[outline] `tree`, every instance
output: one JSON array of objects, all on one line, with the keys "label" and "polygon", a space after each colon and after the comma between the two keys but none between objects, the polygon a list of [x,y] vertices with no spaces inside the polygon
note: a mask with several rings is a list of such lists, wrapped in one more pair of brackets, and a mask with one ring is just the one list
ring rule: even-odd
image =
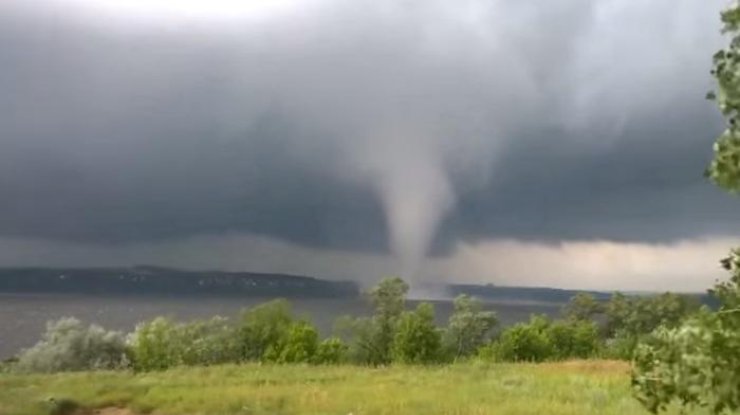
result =
[{"label": "tree", "polygon": [[719,186],[731,192],[740,192],[740,46],[740,7],[735,3],[720,14],[724,32],[730,35],[731,40],[727,47],[715,53],[713,57],[713,68],[711,72],[717,82],[717,91],[708,93],[708,98],[716,101],[718,107],[727,121],[727,127],[714,144],[714,157],[705,174]]},{"label": "tree", "polygon": [[612,295],[609,301],[605,306],[606,324],[605,330],[607,337],[612,337],[619,331],[625,328],[630,317],[631,311],[631,300],[622,293],[617,292]]},{"label": "tree", "polygon": [[[720,302],[719,310],[713,313],[707,309],[678,328],[658,330],[650,341],[640,345],[637,350],[632,384],[637,397],[652,413],[664,410],[670,402],[677,400],[682,404],[708,407],[715,414],[740,409],[740,250],[735,249],[721,264],[732,274],[728,281],[717,284],[712,292]],[[714,157],[705,173],[715,184],[733,193],[740,191],[740,82],[740,4],[735,2],[721,14],[724,30],[730,37],[730,45],[714,54],[712,73],[717,82],[717,91],[709,94],[708,98],[716,100],[718,106],[727,121],[727,128],[714,144]]]},{"label": "tree", "polygon": [[375,307],[375,344],[378,354],[378,363],[383,364],[387,364],[392,360],[391,349],[394,339],[397,321],[405,309],[406,296],[408,292],[409,288],[408,284],[399,277],[383,279],[371,292],[372,301]]},{"label": "tree", "polygon": [[482,305],[480,301],[464,294],[454,299],[454,313],[450,316],[447,329],[445,333],[445,344],[450,353],[453,358],[459,358],[472,355],[487,341],[491,331],[496,325],[498,321],[494,312],[482,310]]},{"label": "tree", "polygon": [[290,305],[287,301],[282,299],[268,302],[242,312],[237,332],[241,360],[249,361],[262,360],[270,347],[279,343],[285,338],[294,320]]},{"label": "tree", "polygon": [[353,340],[351,354],[355,362],[372,365],[382,365],[392,363],[392,346],[398,321],[405,308],[406,297],[409,287],[402,279],[393,277],[384,279],[368,293],[375,310],[372,318],[360,318],[356,319],[342,318],[338,323],[338,329],[347,333]]},{"label": "tree", "polygon": [[394,361],[410,364],[427,364],[439,361],[441,356],[441,334],[434,322],[434,306],[429,303],[420,303],[415,311],[405,312],[400,316],[393,341],[392,352]]},{"label": "tree", "polygon": [[616,292],[605,306],[606,324],[604,331],[607,338],[607,353],[610,357],[624,359],[631,359],[638,343],[648,337],[658,327],[674,328],[680,325],[690,316],[699,310],[699,301],[693,297],[671,293],[666,293],[654,296],[628,297]]},{"label": "tree", "polygon": [[398,277],[382,279],[379,284],[373,288],[370,292],[371,301],[375,308],[375,316],[380,320],[391,321],[401,315],[405,308],[406,297],[409,287],[407,283]]},{"label": "tree", "polygon": [[577,320],[592,320],[597,315],[603,312],[603,306],[595,298],[592,294],[584,293],[579,293],[570,299],[569,303],[564,308],[564,313],[567,318]]}]

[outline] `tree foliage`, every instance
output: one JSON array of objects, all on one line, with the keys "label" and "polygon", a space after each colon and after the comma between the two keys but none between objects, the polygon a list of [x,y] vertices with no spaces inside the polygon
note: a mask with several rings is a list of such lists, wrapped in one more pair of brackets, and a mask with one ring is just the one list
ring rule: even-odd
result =
[{"label": "tree foliage", "polygon": [[625,331],[635,335],[648,334],[659,326],[675,327],[679,325],[689,316],[699,310],[700,304],[696,298],[690,296],[666,292],[660,295],[627,297],[619,293],[614,294],[610,300],[605,306],[606,325],[610,334],[621,331]]},{"label": "tree foliage", "polygon": [[[740,409],[740,251],[735,250],[721,263],[731,274],[729,281],[718,283],[712,291],[721,304],[717,312],[706,310],[679,327],[658,329],[650,340],[638,347],[635,359],[635,369],[632,381],[636,396],[650,411],[657,412],[665,409],[670,402],[677,401],[684,405],[708,407],[715,414]],[[717,91],[709,94],[709,98],[716,100],[718,107],[727,120],[727,128],[714,144],[714,157],[707,170],[708,177],[721,187],[731,192],[740,192],[740,132],[738,123],[740,115],[740,4],[735,2],[721,14],[724,32],[730,36],[730,45],[714,54],[712,73],[717,82]]]},{"label": "tree foliage", "polygon": [[158,317],[150,321],[139,324],[129,339],[129,351],[134,369],[138,371],[145,371],[162,370],[181,365],[199,365],[203,366],[237,361],[239,357],[239,349],[238,340],[234,330],[226,318],[218,316],[206,321],[195,321],[188,323],[177,323],[167,318]]},{"label": "tree foliage", "polygon": [[244,311],[239,319],[237,330],[240,358],[244,361],[255,361],[264,359],[267,352],[272,347],[273,359],[275,353],[274,346],[282,342],[287,335],[293,323],[294,319],[290,305],[287,300],[281,299],[268,302]]},{"label": "tree foliage", "polygon": [[638,346],[635,357],[635,369],[632,382],[637,398],[652,412],[664,411],[671,402],[678,400],[682,405],[707,407],[714,413],[740,409],[740,251],[735,250],[724,264],[732,273],[730,280],[719,284],[713,290],[722,303],[717,313],[706,309],[679,327],[674,328],[660,327],[650,339]]},{"label": "tree foliage", "polygon": [[439,362],[441,358],[441,333],[434,323],[434,306],[429,303],[420,303],[416,310],[402,313],[399,319],[393,341],[392,352],[394,361],[409,364],[427,364]]},{"label": "tree foliage", "polygon": [[319,337],[318,332],[313,325],[305,321],[299,321],[292,324],[286,332],[284,337],[269,346],[265,354],[265,360],[272,361],[279,363],[308,363],[314,360],[319,344]]},{"label": "tree foliage", "polygon": [[405,309],[406,298],[409,288],[408,284],[398,277],[384,279],[368,293],[375,313],[369,318],[342,318],[338,323],[337,329],[353,340],[350,355],[355,362],[371,365],[386,365],[393,361],[392,349],[398,321]]},{"label": "tree foliage", "polygon": [[709,93],[708,98],[715,100],[719,109],[727,121],[727,127],[714,144],[714,157],[709,166],[706,173],[717,185],[732,192],[740,192],[740,124],[740,61],[740,7],[735,3],[720,14],[723,25],[723,31],[730,36],[730,41],[727,47],[716,52],[713,57],[713,68],[711,72],[717,83],[717,90]]},{"label": "tree foliage", "polygon": [[317,348],[316,354],[314,358],[314,363],[321,365],[339,364],[345,362],[347,358],[348,347],[340,338],[334,337],[330,337],[320,342]]},{"label": "tree foliage", "polygon": [[234,329],[226,318],[217,316],[209,320],[202,321],[200,320],[175,326],[176,333],[175,337],[181,339],[182,345],[180,364],[187,365],[212,365],[233,362],[239,360],[238,344]]},{"label": "tree foliage", "polygon": [[675,328],[682,324],[687,318],[697,312],[700,305],[697,299],[690,296],[671,293],[665,293],[653,296],[626,296],[617,292],[604,307],[605,325],[603,330],[607,348],[606,353],[608,357],[628,360],[632,358],[637,344],[648,336],[659,327]]},{"label": "tree foliage", "polygon": [[593,321],[569,319],[552,321],[546,317],[534,315],[530,318],[529,322],[516,324],[504,330],[497,341],[480,350],[484,358],[505,361],[522,361],[539,362],[549,360],[561,360],[577,358],[589,358],[595,356],[600,350],[602,343],[597,325]]},{"label": "tree foliage", "polygon": [[552,347],[552,357],[557,360],[571,359],[574,358],[584,359],[594,356],[599,350],[601,342],[597,325],[593,321],[585,320],[563,320],[551,323],[547,330],[547,335]]},{"label": "tree foliage", "polygon": [[138,371],[144,371],[163,370],[180,364],[182,340],[177,334],[174,322],[161,316],[150,321],[138,324],[135,330],[130,337],[131,352],[133,368]]},{"label": "tree foliage", "polygon": [[122,368],[127,365],[125,339],[122,333],[113,331],[107,331],[97,325],[85,326],[78,319],[71,318],[63,318],[47,323],[46,331],[43,336],[42,340],[32,347],[22,352],[14,368],[23,372],[50,372],[73,371]]},{"label": "tree foliage", "polygon": [[454,309],[453,313],[450,317],[444,338],[446,348],[449,352],[452,358],[460,358],[472,355],[482,346],[486,343],[494,327],[497,325],[498,321],[495,313],[491,311],[483,311],[481,301],[464,294],[454,299]]},{"label": "tree foliage", "polygon": [[579,293],[574,296],[564,308],[564,313],[567,318],[577,320],[591,320],[597,315],[603,313],[603,305],[597,301],[592,294],[584,293]]},{"label": "tree foliage", "polygon": [[550,323],[546,317],[542,316],[532,316],[528,323],[518,323],[504,330],[501,335],[498,341],[495,354],[498,359],[506,361],[520,361],[539,362],[549,359],[553,354],[553,348],[547,333]]}]

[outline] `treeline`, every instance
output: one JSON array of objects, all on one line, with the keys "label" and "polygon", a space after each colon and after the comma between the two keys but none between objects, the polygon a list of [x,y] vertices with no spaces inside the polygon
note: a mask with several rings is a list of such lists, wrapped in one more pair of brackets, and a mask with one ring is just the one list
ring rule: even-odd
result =
[{"label": "treeline", "polygon": [[94,326],[87,327],[77,320],[68,317],[49,324],[42,340],[33,347],[22,352],[9,368],[23,372],[49,372],[106,369],[160,370],[183,365],[197,366],[247,362],[323,364],[353,364],[374,366],[393,364],[442,364],[473,358],[489,361],[539,361],[600,357],[630,359],[638,342],[658,327],[675,327],[698,308],[698,303],[686,297],[670,294],[652,297],[629,297],[616,294],[608,302],[598,301],[590,294],[579,294],[565,307],[562,319],[552,320],[544,316],[533,315],[529,321],[498,330],[496,313],[484,310],[481,302],[464,294],[454,299],[454,310],[444,328],[435,325],[435,310],[431,303],[421,303],[413,310],[406,310],[407,283],[397,277],[382,281],[367,294],[375,311],[370,317],[342,317],[337,320],[334,336],[322,339],[313,323],[295,316],[287,300],[274,300],[243,311],[234,319],[215,317],[209,320],[181,323],[161,317],[140,324],[128,335]]},{"label": "treeline", "polygon": [[200,296],[205,295],[232,296],[275,296],[329,298],[355,298],[361,293],[357,283],[349,281],[332,281],[302,276],[246,272],[204,271],[192,271],[150,266],[137,266],[130,268],[0,268],[0,292],[13,293],[44,293],[114,295]]}]

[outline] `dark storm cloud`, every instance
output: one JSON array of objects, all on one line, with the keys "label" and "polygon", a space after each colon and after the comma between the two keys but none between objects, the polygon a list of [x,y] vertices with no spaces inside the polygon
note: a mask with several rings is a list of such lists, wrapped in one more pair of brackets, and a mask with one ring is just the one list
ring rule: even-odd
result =
[{"label": "dark storm cloud", "polygon": [[722,122],[702,96],[711,85],[708,74],[709,56],[719,40],[716,20],[722,1],[659,1],[646,5],[636,1],[494,2],[465,1],[450,7],[444,2],[325,2],[305,11],[255,23],[135,24],[38,1],[34,8],[15,1],[0,7],[0,235],[94,243],[142,242],[233,232],[267,235],[305,245],[366,250],[387,250],[387,213],[397,205],[399,222],[420,205],[439,212],[400,232],[395,243],[424,243],[428,233],[410,228],[433,227],[438,217],[445,217],[434,247],[440,253],[458,240],[502,237],[532,239],[604,239],[656,241],[740,232],[736,203],[702,181],[701,173]]}]

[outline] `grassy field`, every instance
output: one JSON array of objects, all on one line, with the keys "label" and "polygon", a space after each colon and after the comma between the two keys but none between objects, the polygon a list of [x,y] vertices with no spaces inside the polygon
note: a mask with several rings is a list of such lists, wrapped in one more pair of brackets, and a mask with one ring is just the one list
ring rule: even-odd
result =
[{"label": "grassy field", "polygon": [[[0,415],[42,415],[55,413],[56,402],[70,400],[85,408],[127,408],[134,414],[194,415],[199,414],[334,414],[338,415],[405,414],[482,414],[523,415],[621,414],[637,415],[646,413],[630,395],[628,365],[618,362],[587,361],[546,364],[464,364],[441,367],[396,367],[374,369],[345,366],[334,367],[235,365],[206,368],[182,368],[165,372],[135,375],[127,372],[109,372],[45,375],[18,375],[0,374]],[[94,413],[78,411],[74,414]]]}]

